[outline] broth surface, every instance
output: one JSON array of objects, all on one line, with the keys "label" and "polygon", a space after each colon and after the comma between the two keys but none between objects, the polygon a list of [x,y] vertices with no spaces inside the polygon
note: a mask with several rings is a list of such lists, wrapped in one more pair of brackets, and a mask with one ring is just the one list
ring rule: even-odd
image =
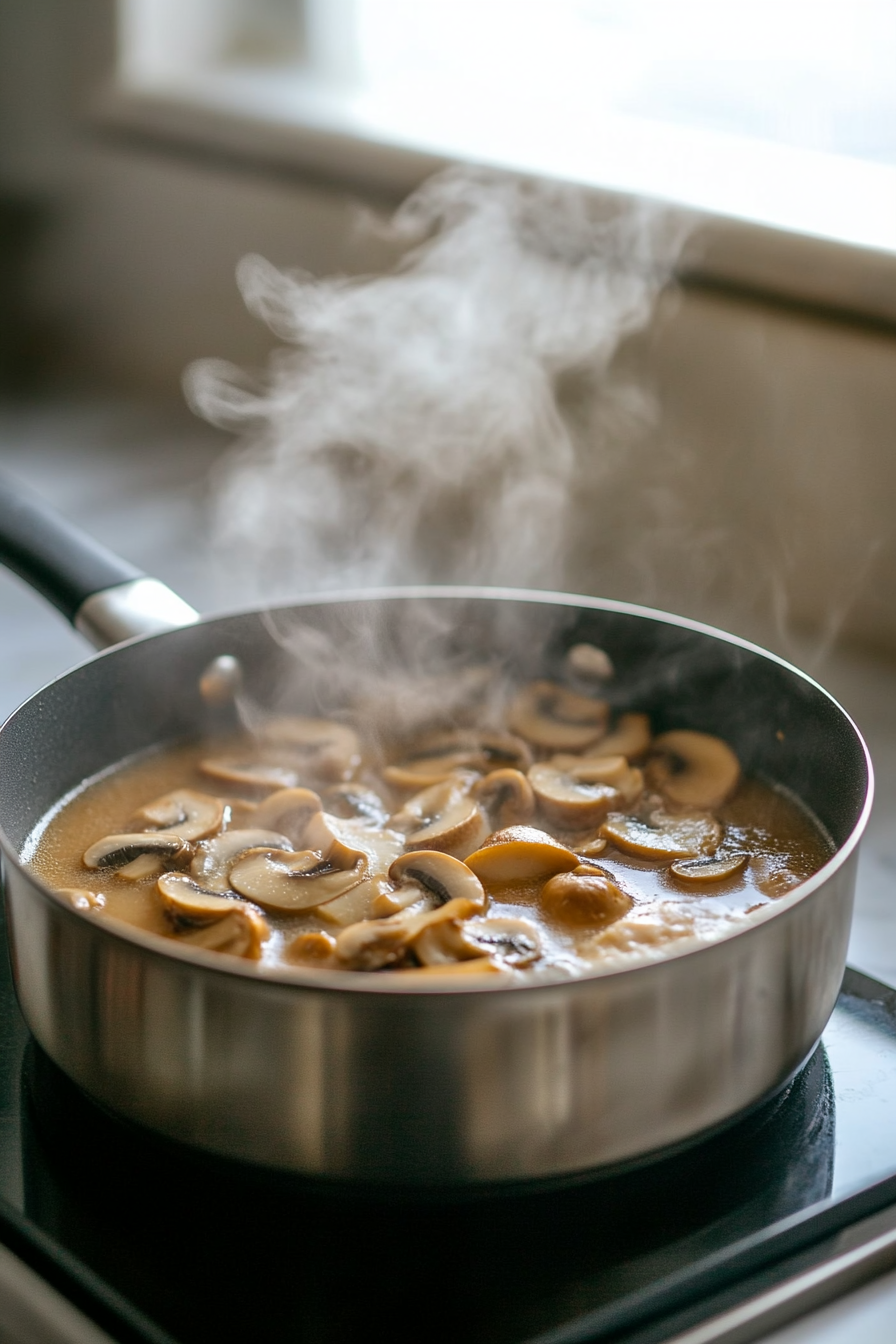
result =
[{"label": "broth surface", "polygon": [[[577,714],[588,724],[588,698],[580,696],[544,728],[510,712],[510,728],[523,726],[530,737],[471,729],[444,731],[418,745],[403,743],[383,760],[345,747],[352,731],[318,720],[278,719],[265,736],[181,744],[123,763],[64,802],[36,830],[24,856],[36,874],[91,918],[121,920],[158,935],[277,965],[424,975],[495,973],[535,979],[584,974],[660,958],[673,948],[713,941],[743,926],[760,910],[816,872],[834,852],[821,828],[794,798],[756,779],[738,777],[712,806],[693,805],[708,767],[738,771],[731,750],[707,735],[686,733],[630,743],[604,720],[594,742],[562,752],[538,736],[577,742]],[[214,831],[187,841],[175,856],[115,854],[109,866],[86,866],[84,857],[106,837],[124,837],[137,845],[177,834],[181,822],[156,809],[149,821],[140,809],[185,790],[224,805]],[[208,886],[215,836],[259,831],[262,837],[223,864],[221,880]],[[638,854],[637,846],[667,845],[670,852]],[[631,750],[600,755],[602,742]]]}]

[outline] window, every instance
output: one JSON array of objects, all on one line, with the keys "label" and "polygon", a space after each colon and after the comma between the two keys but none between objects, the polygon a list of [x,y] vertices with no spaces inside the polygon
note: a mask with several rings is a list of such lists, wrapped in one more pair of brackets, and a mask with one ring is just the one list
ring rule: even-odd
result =
[{"label": "window", "polygon": [[114,85],[101,100],[102,114],[138,126],[404,190],[412,186],[429,166],[459,158],[563,177],[606,189],[645,194],[681,203],[715,218],[747,222],[896,257],[896,3],[879,0],[624,0],[119,0],[119,67]]}]

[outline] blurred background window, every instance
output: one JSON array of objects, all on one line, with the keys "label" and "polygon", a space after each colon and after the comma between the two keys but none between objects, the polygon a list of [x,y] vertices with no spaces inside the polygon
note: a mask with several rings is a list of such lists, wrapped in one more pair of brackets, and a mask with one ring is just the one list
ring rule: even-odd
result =
[{"label": "blurred background window", "polygon": [[549,115],[554,124],[610,112],[892,163],[896,162],[896,4],[888,0],[684,0],[378,0],[122,0],[122,71],[134,79],[218,70],[288,68],[379,99],[424,106],[463,90],[464,102],[452,101],[451,116],[469,122]]},{"label": "blurred background window", "polygon": [[514,0],[120,0],[118,91],[159,95],[233,116],[375,142],[393,153],[366,167],[404,189],[420,176],[403,173],[397,156],[408,150],[442,159],[471,159],[669,199],[715,213],[872,246],[896,247],[896,3],[892,0],[759,0]]}]

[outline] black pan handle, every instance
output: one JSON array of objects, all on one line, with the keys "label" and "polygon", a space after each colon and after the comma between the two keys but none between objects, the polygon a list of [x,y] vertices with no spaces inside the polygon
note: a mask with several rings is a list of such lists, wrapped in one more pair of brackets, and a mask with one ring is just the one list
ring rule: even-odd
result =
[{"label": "black pan handle", "polygon": [[116,555],[69,522],[28,490],[3,475],[0,479],[0,563],[17,574],[57,608],[73,624],[85,600],[96,593],[145,576],[138,568]]},{"label": "black pan handle", "polygon": [[11,570],[48,600],[99,648],[127,638],[193,623],[199,618],[196,612],[159,581],[146,577],[142,571],[90,537],[21,485],[4,475],[0,476],[0,563]]}]

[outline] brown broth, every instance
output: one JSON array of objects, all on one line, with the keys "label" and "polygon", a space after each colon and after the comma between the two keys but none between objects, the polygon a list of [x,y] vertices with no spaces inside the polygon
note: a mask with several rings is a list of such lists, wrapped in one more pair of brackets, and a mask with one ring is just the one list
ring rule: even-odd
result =
[{"label": "brown broth", "polygon": [[[791,797],[755,779],[743,779],[732,798],[714,814],[725,827],[725,853],[750,855],[744,870],[729,879],[702,886],[682,883],[671,874],[668,863],[633,858],[609,846],[595,861],[634,902],[629,913],[603,930],[572,928],[553,922],[539,906],[540,881],[489,886],[489,916],[521,917],[537,925],[544,950],[537,969],[527,974],[582,974],[591,970],[657,958],[682,939],[709,942],[743,925],[752,914],[795,887],[822,866],[832,854],[831,844],[807,811]],[[168,938],[173,932],[158,898],[155,876],[133,882],[110,870],[85,868],[81,858],[87,846],[105,835],[129,830],[134,810],[172,789],[186,787],[225,798],[234,808],[230,824],[252,826],[246,789],[232,786],[210,780],[198,766],[211,753],[232,750],[236,743],[204,741],[160,750],[128,762],[90,783],[62,804],[38,826],[23,855],[35,873],[52,889],[87,889],[105,898],[104,908],[88,916],[120,920]],[[266,914],[272,933],[261,949],[263,964],[289,964],[283,952],[297,933],[307,931],[339,932],[325,906],[299,914]],[[538,819],[533,824],[568,839]]]}]

